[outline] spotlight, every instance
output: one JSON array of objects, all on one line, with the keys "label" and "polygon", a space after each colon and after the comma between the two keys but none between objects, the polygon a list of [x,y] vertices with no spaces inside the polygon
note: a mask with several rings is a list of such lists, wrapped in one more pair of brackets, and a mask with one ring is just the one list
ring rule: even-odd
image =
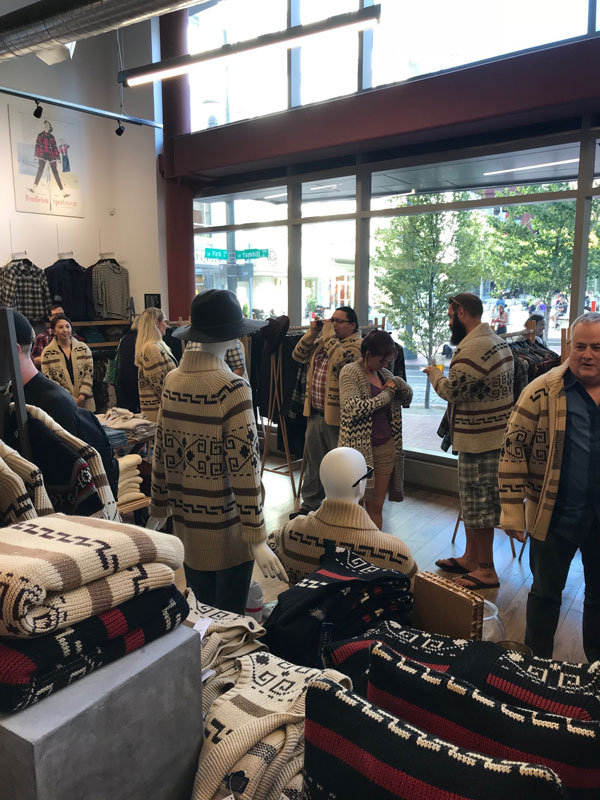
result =
[{"label": "spotlight", "polygon": [[121,122],[119,120],[119,124],[116,130],[115,129],[115,134],[118,136],[122,136],[125,131],[125,128]]},{"label": "spotlight", "polygon": [[36,99],[35,101],[36,107],[32,113],[35,118],[40,119],[43,113],[43,108]]}]

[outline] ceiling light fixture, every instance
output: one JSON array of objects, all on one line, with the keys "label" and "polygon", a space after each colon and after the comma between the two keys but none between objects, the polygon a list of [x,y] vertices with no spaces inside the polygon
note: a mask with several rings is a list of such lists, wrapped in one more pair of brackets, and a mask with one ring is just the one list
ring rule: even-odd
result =
[{"label": "ceiling light fixture", "polygon": [[284,197],[287,197],[287,192],[280,192],[282,193],[278,193],[264,196],[263,199],[266,200]]},{"label": "ceiling light fixture", "polygon": [[131,87],[186,74],[199,64],[233,56],[253,50],[278,46],[289,49],[305,42],[310,38],[342,28],[360,30],[372,27],[379,22],[381,11],[381,4],[361,8],[357,11],[338,15],[312,23],[290,27],[285,30],[268,33],[252,39],[225,45],[221,48],[163,60],[155,63],[122,71],[118,73],[118,82]]},{"label": "ceiling light fixture", "polygon": [[125,127],[122,124],[120,120],[117,129],[115,130],[115,134],[120,137],[121,136],[122,136],[125,131]]},{"label": "ceiling light fixture", "polygon": [[341,185],[336,183],[336,184],[323,185],[313,186],[315,187],[310,187],[310,191],[319,191],[334,190],[336,189]]},{"label": "ceiling light fixture", "polygon": [[[78,112],[92,115],[124,123],[133,124],[139,126],[147,126],[162,129],[162,123],[151,120],[129,116],[123,113],[113,112],[68,101],[41,95],[9,87],[0,86],[0,94],[5,94],[30,100],[34,102],[39,106],[40,101],[47,105],[63,108]],[[43,110],[40,105],[39,116],[35,113],[38,109],[34,109],[34,117],[39,118],[42,116]]]},{"label": "ceiling light fixture", "polygon": [[524,171],[572,163],[577,163],[580,158],[573,158],[575,159],[570,159],[527,166],[483,173],[484,176],[490,176],[520,171]]},{"label": "ceiling light fixture", "polygon": [[33,115],[36,119],[40,119],[43,113],[43,108],[36,99],[35,101],[36,107],[33,111]]}]

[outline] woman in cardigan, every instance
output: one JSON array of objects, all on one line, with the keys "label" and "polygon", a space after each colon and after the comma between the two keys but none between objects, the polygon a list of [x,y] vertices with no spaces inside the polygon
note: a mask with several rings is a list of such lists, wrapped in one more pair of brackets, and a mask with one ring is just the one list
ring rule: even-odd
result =
[{"label": "woman in cardigan", "polygon": [[144,310],[139,319],[134,361],[138,369],[138,382],[141,412],[150,420],[156,422],[158,418],[163,386],[165,377],[169,372],[177,367],[177,362],[170,349],[163,341],[163,336],[166,330],[167,324],[163,310],[151,307]]},{"label": "woman in cardigan", "polygon": [[362,360],[344,366],[340,374],[340,425],[339,446],[352,447],[362,453],[368,465],[373,466],[373,473],[368,479],[365,497],[365,508],[373,521],[381,530],[383,505],[388,489],[391,500],[403,500],[403,463],[401,406],[409,407],[412,397],[412,389],[407,383],[383,367],[394,357],[395,346],[390,334],[377,330],[369,333],[363,340],[361,346]]},{"label": "woman in cardigan", "polygon": [[91,349],[83,341],[78,341],[73,337],[70,319],[65,314],[57,314],[52,319],[50,324],[53,338],[41,353],[41,369],[44,375],[67,390],[74,398],[78,406],[85,408],[93,412],[96,408],[92,390],[93,382],[93,361]]}]

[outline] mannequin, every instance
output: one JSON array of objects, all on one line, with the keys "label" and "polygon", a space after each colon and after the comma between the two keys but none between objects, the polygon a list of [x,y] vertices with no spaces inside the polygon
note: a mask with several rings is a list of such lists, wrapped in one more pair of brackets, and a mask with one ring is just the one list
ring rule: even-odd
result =
[{"label": "mannequin", "polygon": [[236,613],[244,614],[254,561],[266,578],[288,579],[278,557],[267,547],[263,511],[263,495],[260,477],[260,455],[250,387],[247,381],[232,372],[224,360],[225,354],[239,336],[263,326],[266,322],[244,319],[236,295],[228,290],[208,290],[195,296],[191,306],[191,323],[176,330],[173,335],[185,341],[186,345],[180,365],[166,376],[158,419],[152,470],[152,499],[148,527],[157,528],[171,514],[173,521],[173,533],[181,539],[185,547],[184,566],[187,582],[200,602]]},{"label": "mannequin", "polygon": [[380,531],[359,502],[364,493],[370,472],[363,455],[353,448],[339,447],[328,452],[322,460],[319,473],[326,497],[319,509],[306,515],[299,515],[269,536],[269,546],[279,555],[293,584],[300,581],[316,569],[323,553],[324,541],[328,539],[343,547],[350,549],[377,566],[395,569],[412,578],[417,569],[409,549],[399,538]]},{"label": "mannequin", "polygon": [[[262,573],[265,578],[275,578],[288,583],[288,577],[279,559],[269,547],[266,541],[258,543],[251,543],[250,548],[255,562],[259,567]],[[230,348],[235,347],[236,339],[217,343],[202,343],[202,350],[211,353],[224,361],[225,352]],[[150,516],[146,527],[153,530],[157,530],[164,524],[164,520],[154,516]]]}]

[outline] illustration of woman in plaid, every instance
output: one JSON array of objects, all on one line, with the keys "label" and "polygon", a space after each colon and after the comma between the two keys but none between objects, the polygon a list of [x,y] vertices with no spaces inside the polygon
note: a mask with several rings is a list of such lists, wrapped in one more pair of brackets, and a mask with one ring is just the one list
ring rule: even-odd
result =
[{"label": "illustration of woman in plaid", "polygon": [[48,163],[60,190],[66,198],[69,194],[65,191],[58,172],[57,161],[60,157],[60,153],[53,132],[53,128],[50,120],[44,120],[44,130],[39,133],[36,139],[35,152],[35,156],[38,160],[38,168],[33,187],[28,188],[30,192],[35,194],[38,184]]}]

